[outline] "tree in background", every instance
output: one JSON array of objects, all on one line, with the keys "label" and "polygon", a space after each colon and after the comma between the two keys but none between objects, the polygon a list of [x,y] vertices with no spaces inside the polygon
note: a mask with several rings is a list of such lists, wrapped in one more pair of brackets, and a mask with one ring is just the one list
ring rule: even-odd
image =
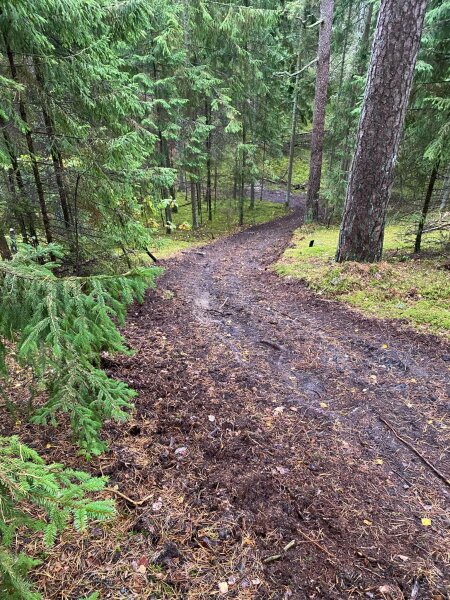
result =
[{"label": "tree in background", "polygon": [[307,202],[307,208],[311,213],[313,220],[317,221],[319,217],[319,195],[322,167],[325,127],[325,113],[327,101],[331,44],[331,36],[333,17],[334,0],[321,0],[320,11],[320,27],[317,64],[316,87],[315,93],[311,147],[310,167]]}]

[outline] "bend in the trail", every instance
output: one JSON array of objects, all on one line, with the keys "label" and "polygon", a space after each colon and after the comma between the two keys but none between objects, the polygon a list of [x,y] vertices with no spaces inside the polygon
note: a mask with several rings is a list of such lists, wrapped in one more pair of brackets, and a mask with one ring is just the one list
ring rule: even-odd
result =
[{"label": "bend in the trail", "polygon": [[[301,209],[280,220],[245,230],[200,249],[196,248],[167,263],[159,287],[129,319],[128,340],[139,350],[135,357],[123,360],[116,373],[139,391],[138,408],[140,419],[156,419],[147,443],[164,448],[157,478],[146,475],[163,494],[178,489],[189,506],[184,519],[195,521],[201,512],[210,530],[204,543],[194,537],[181,543],[177,528],[165,531],[165,544],[172,537],[184,559],[164,564],[182,598],[214,598],[218,578],[228,582],[229,598],[298,598],[444,598],[449,581],[448,513],[450,489],[436,472],[450,477],[449,444],[449,345],[431,336],[421,335],[387,321],[365,318],[335,302],[324,300],[297,281],[279,278],[271,270],[271,265],[289,243],[293,230],[302,223]],[[196,574],[189,573],[200,543],[204,564]],[[421,455],[436,469],[435,473],[417,454]]]}]

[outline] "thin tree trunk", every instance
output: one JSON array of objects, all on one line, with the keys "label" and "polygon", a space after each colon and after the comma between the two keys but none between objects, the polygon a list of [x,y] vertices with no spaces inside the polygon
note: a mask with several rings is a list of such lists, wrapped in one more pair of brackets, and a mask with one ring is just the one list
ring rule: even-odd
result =
[{"label": "thin tree trunk", "polygon": [[334,0],[321,0],[320,13],[321,21],[319,37],[317,71],[311,144],[310,168],[307,201],[308,210],[312,212],[313,221],[317,221],[319,217],[319,193],[320,189],[323,154],[325,122],[325,114],[329,76],[329,71],[331,44],[331,37]]},{"label": "thin tree trunk", "polygon": [[2,230],[0,230],[0,255],[3,261],[4,260],[11,260],[12,258],[12,254],[5,236]]},{"label": "thin tree trunk", "polygon": [[195,182],[191,179],[190,183],[191,197],[192,220],[192,228],[194,229],[198,229],[198,210],[197,203],[196,186]]},{"label": "thin tree trunk", "polygon": [[[64,179],[64,167],[62,155],[57,143],[54,128],[53,121],[48,110],[42,101],[42,112],[47,135],[50,143],[50,150],[61,207],[63,215],[64,223],[66,230],[70,231],[71,227],[71,218],[67,192],[65,186]],[[45,84],[44,80],[38,59],[34,57],[33,61],[36,79],[43,93],[45,93]]]},{"label": "thin tree trunk", "polygon": [[214,162],[214,211],[216,211],[217,207],[217,196],[218,178],[218,174],[217,157]]},{"label": "thin tree trunk", "polygon": [[[35,152],[34,144],[30,128],[28,122],[25,106],[21,96],[19,98],[19,110],[21,119],[25,125],[25,135],[29,154],[31,161],[32,169],[35,182],[46,239],[48,243],[52,243],[53,239],[50,223],[50,220],[47,207],[41,178]],[[6,50],[8,58],[12,79],[19,83],[17,71],[14,61],[14,57],[11,49],[5,37]]]},{"label": "thin tree trunk", "polygon": [[[290,204],[293,167],[295,148],[296,127],[297,121],[298,88],[300,73],[300,66],[302,51],[300,40],[301,36],[299,32],[298,41],[298,49],[295,73],[296,71],[292,100],[291,131],[290,138],[289,153],[288,170],[287,181],[286,198],[285,203],[288,208]],[[261,200],[262,198],[262,186],[261,188]],[[265,152],[265,145],[264,150]]]},{"label": "thin tree trunk", "polygon": [[[244,203],[245,181],[246,157],[246,152],[243,147],[242,154],[242,161],[240,173],[239,199],[239,205],[238,209],[239,215],[239,224],[241,227],[244,223]],[[246,127],[243,112],[242,142],[242,143],[245,148],[246,140]]]},{"label": "thin tree trunk", "polygon": [[[11,164],[11,173],[15,178],[19,192],[20,199],[17,208],[18,213],[27,217],[31,236],[35,238],[37,244],[38,239],[34,223],[34,216],[27,197],[23,177],[20,170],[18,160],[15,154],[11,139],[6,129],[6,121],[0,116],[0,126],[3,130],[3,136]],[[21,226],[23,241],[28,244],[28,237],[26,231],[23,231]],[[11,190],[13,193],[14,183],[13,178],[11,181]]]},{"label": "thin tree trunk", "polygon": [[393,180],[394,168],[406,113],[427,2],[427,0],[382,0],[372,49],[372,53],[357,137],[357,143],[348,184],[336,258],[339,262],[349,260],[372,262],[380,260],[382,255],[386,212]]},{"label": "thin tree trunk", "polygon": [[202,199],[201,181],[197,181],[196,185],[197,203],[198,212],[200,219],[200,223],[203,224]]},{"label": "thin tree trunk", "polygon": [[264,141],[263,144],[262,166],[261,172],[260,187],[260,201],[262,201],[263,197],[264,184],[265,170],[266,149],[266,141]]},{"label": "thin tree trunk", "polygon": [[255,207],[255,184],[253,180],[250,185],[250,204],[249,206],[252,211]]},{"label": "thin tree trunk", "polygon": [[[211,132],[209,130],[206,142],[207,161],[206,162],[207,175],[206,186],[206,202],[208,214],[208,220],[212,222],[212,202],[211,169],[212,164],[211,159],[212,137]],[[205,106],[206,124],[209,125],[211,124],[211,108],[207,100],[205,102]]]},{"label": "thin tree trunk", "polygon": [[439,160],[433,168],[431,174],[430,178],[429,183],[425,197],[421,215],[418,226],[417,234],[416,235],[414,252],[416,253],[420,252],[423,232],[431,201],[434,189],[435,183],[437,178],[439,166]]},{"label": "thin tree trunk", "polygon": [[440,201],[440,205],[439,209],[441,213],[445,210],[450,194],[450,165],[445,174],[442,188],[442,192]]}]

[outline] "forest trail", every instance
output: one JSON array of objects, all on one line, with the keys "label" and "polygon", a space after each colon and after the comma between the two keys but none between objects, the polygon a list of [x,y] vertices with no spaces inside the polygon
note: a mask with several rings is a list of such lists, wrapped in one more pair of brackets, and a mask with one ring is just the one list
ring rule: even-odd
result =
[{"label": "forest trail", "polygon": [[449,525],[450,487],[418,457],[413,448],[449,479],[449,346],[435,337],[417,334],[391,322],[367,318],[309,291],[299,282],[277,277],[269,268],[289,243],[293,231],[303,221],[301,208],[288,216],[241,232],[204,247],[191,249],[168,263],[156,291],[148,293],[146,302],[130,313],[126,334],[137,355],[109,364],[110,373],[126,381],[139,392],[136,421],[127,433],[114,426],[110,436],[115,463],[108,471],[114,485],[134,498],[154,492],[156,503],[132,508],[136,530],[153,532],[147,539],[168,583],[180,598],[214,598],[220,590],[230,598],[319,599],[363,598],[448,599],[450,550]]}]

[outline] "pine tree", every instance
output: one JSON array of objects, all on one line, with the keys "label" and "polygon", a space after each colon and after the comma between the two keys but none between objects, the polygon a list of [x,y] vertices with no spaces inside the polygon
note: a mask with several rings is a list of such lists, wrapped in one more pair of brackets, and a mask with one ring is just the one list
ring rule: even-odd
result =
[{"label": "pine tree", "polygon": [[336,261],[354,260],[371,262],[381,260],[386,212],[393,180],[394,168],[407,107],[426,6],[426,0],[409,0],[400,3],[396,0],[383,0],[380,7],[365,95],[359,126],[357,144],[348,185]]}]

